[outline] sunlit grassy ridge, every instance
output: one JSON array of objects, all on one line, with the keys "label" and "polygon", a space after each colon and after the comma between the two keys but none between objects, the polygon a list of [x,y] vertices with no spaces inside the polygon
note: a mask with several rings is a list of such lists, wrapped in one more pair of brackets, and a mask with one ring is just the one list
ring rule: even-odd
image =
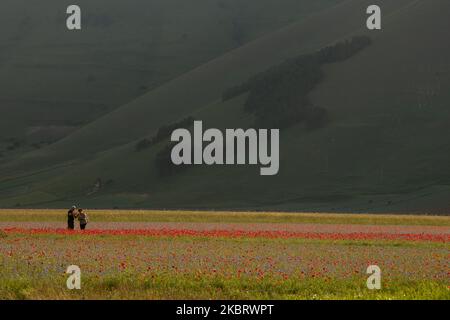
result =
[{"label": "sunlit grassy ridge", "polygon": [[[427,216],[423,215],[355,214],[300,213],[274,212],[245,212],[223,211],[183,211],[179,210],[169,211],[147,210],[88,210],[91,221],[128,222],[219,222],[265,223],[308,223],[333,224],[401,225],[450,226],[450,216]],[[0,221],[65,221],[67,209],[4,209],[0,211]]]}]

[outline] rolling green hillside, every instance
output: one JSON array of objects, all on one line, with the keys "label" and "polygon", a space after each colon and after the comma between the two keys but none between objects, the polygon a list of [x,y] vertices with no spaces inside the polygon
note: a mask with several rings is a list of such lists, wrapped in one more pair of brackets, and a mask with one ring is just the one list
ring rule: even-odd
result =
[{"label": "rolling green hillside", "polygon": [[[450,11],[450,3],[445,0],[418,0],[378,1],[383,9],[383,30],[370,32],[365,29],[364,12],[370,1],[349,0],[250,42],[174,79],[96,120],[48,147],[22,155],[0,167],[0,206],[66,206],[72,202],[92,207],[225,208],[374,212],[393,211],[442,212],[448,209],[448,196],[450,189],[450,110],[450,43],[446,40],[450,22],[445,13]],[[281,131],[280,174],[273,177],[259,176],[258,167],[237,166],[193,167],[173,176],[160,177],[154,164],[155,156],[165,146],[163,142],[139,152],[135,151],[136,143],[155,134],[159,127],[176,122],[188,116],[203,120],[204,126],[222,128],[248,127],[254,122],[253,116],[243,110],[247,93],[222,102],[222,94],[229,87],[243,83],[253,75],[301,54],[312,53],[323,47],[353,36],[365,34],[372,38],[372,45],[345,61],[324,66],[324,78],[309,96],[312,102],[328,111],[330,120],[325,127],[309,131],[300,124]],[[94,185],[99,177],[102,181],[100,189]]]},{"label": "rolling green hillside", "polygon": [[[307,19],[279,30],[219,57],[157,88],[78,130],[66,138],[44,149],[29,153],[13,162],[13,166],[40,168],[58,163],[64,160],[72,160],[80,155],[90,154],[129,142],[142,136],[152,134],[160,126],[190,114],[193,110],[197,110],[219,99],[226,88],[241,83],[254,74],[302,53],[307,53],[346,37],[361,28],[365,10],[370,1],[360,1],[350,0]],[[385,1],[385,14],[397,12],[413,0],[401,0],[395,2]],[[76,144],[78,152],[78,156],[71,151]]]},{"label": "rolling green hillside", "polygon": [[82,31],[69,32],[66,28],[66,8],[73,1],[63,0],[30,1],[26,0],[5,0],[0,3],[2,18],[0,33],[0,136],[0,153],[9,161],[22,153],[45,147],[76,131],[89,123],[170,80],[254,39],[296,21],[301,21],[310,15],[342,2],[338,0],[315,1],[311,0],[252,0],[243,2],[236,0],[198,0],[194,1],[174,0],[98,0],[94,1],[82,0],[75,2],[82,8]]}]

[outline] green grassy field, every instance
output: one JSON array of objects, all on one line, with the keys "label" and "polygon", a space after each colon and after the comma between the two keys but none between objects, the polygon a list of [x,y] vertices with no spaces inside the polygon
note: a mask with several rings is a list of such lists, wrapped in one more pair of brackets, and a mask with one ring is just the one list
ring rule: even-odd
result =
[{"label": "green grassy field", "polygon": [[[446,299],[450,298],[448,275],[449,241],[426,241],[422,234],[449,234],[450,217],[419,216],[283,213],[148,211],[90,211],[89,233],[65,231],[64,210],[0,210],[0,253],[0,299]],[[234,237],[212,233],[201,235],[189,235],[184,229],[203,229],[214,223],[216,229],[242,230],[264,228],[299,228],[313,233],[319,228],[325,228],[334,235],[343,235],[351,228],[362,234],[372,228],[378,233],[406,233],[417,232],[417,241],[350,238],[346,240],[332,239],[316,239],[300,237],[274,238],[251,234]],[[81,270],[81,290],[69,290],[65,287],[68,276],[65,271],[69,265],[78,265]],[[381,268],[381,290],[369,290],[366,285],[367,278],[366,267],[375,264]],[[150,228],[173,229],[169,235],[145,235],[136,233],[134,228]],[[103,228],[115,224],[122,233],[112,234]],[[33,223],[32,228],[46,227],[40,233],[27,228],[27,223]],[[13,227],[26,229],[7,229]]]},{"label": "green grassy field", "polygon": [[280,299],[298,300],[302,299],[315,300],[422,300],[448,300],[450,296],[447,287],[438,281],[410,281],[400,280],[391,282],[390,287],[380,291],[372,291],[368,290],[362,278],[341,281],[337,280],[303,280],[298,279],[286,281],[278,278],[266,278],[257,282],[252,278],[247,279],[216,276],[176,275],[148,274],[144,276],[138,276],[131,274],[108,276],[100,280],[96,277],[83,279],[83,290],[74,292],[64,289],[66,276],[60,275],[55,279],[37,280],[32,277],[24,277],[12,280],[1,280],[0,299],[134,299],[138,300],[147,299],[231,299],[248,300]]}]

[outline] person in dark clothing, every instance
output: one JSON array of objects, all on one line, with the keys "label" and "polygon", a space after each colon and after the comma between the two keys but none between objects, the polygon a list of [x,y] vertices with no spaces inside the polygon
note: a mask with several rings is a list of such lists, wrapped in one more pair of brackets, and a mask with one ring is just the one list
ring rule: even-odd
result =
[{"label": "person in dark clothing", "polygon": [[81,230],[85,230],[87,224],[89,220],[88,219],[87,213],[84,212],[83,209],[79,209],[78,212],[78,217],[77,215],[80,224],[80,228]]},{"label": "person in dark clothing", "polygon": [[76,214],[76,206],[72,206],[72,207],[68,212],[68,217],[67,215],[68,221],[67,219],[68,229],[70,230],[74,230],[74,226]]}]

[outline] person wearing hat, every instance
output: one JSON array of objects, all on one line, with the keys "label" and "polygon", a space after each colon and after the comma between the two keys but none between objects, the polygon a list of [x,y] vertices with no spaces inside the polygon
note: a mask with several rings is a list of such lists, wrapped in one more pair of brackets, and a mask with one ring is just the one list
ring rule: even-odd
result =
[{"label": "person wearing hat", "polygon": [[74,230],[74,226],[76,215],[76,206],[72,206],[70,210],[68,212],[68,217],[67,215],[68,221],[67,219],[68,229],[70,230]]}]

